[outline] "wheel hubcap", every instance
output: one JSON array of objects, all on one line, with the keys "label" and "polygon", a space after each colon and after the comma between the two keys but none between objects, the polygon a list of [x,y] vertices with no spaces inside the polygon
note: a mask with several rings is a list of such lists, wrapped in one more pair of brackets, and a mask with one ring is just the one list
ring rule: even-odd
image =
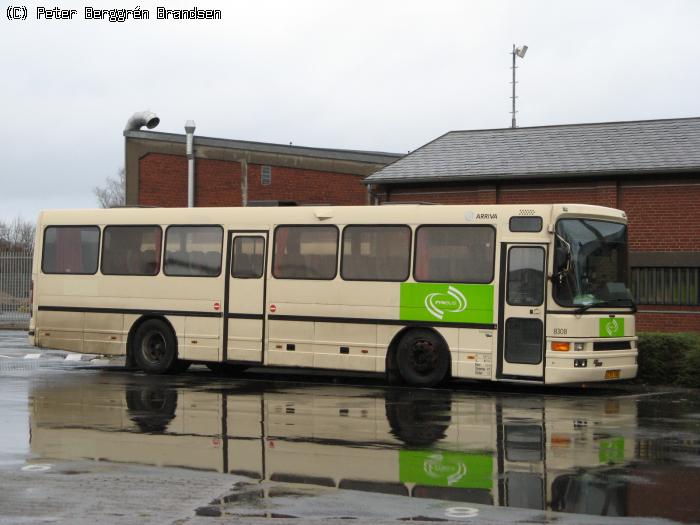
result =
[{"label": "wheel hubcap", "polygon": [[414,343],[410,356],[410,361],[411,365],[416,372],[423,374],[428,374],[433,371],[436,367],[438,359],[437,350],[431,342],[426,340],[419,340]]},{"label": "wheel hubcap", "polygon": [[166,343],[163,336],[160,332],[154,331],[146,334],[143,339],[142,344],[142,355],[150,362],[156,364],[161,362],[166,357]]}]

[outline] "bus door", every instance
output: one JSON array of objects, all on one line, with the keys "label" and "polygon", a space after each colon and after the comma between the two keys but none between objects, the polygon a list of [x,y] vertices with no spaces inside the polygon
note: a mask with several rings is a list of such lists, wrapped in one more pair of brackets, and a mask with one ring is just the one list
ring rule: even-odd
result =
[{"label": "bus door", "polygon": [[497,377],[530,380],[543,380],[545,299],[546,275],[545,267],[547,248],[545,244],[511,244],[503,243],[501,250],[501,282],[499,318],[499,351]]},{"label": "bus door", "polygon": [[226,286],[224,312],[224,343],[223,360],[262,363],[263,358],[265,285],[267,265],[267,231],[228,231],[228,242]]}]

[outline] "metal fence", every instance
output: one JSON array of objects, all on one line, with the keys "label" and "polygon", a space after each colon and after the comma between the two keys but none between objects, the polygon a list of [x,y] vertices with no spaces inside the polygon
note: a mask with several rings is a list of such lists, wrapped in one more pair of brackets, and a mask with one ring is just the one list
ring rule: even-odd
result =
[{"label": "metal fence", "polygon": [[0,252],[0,327],[7,327],[28,328],[30,316],[31,271],[32,267],[32,253],[20,252]]}]

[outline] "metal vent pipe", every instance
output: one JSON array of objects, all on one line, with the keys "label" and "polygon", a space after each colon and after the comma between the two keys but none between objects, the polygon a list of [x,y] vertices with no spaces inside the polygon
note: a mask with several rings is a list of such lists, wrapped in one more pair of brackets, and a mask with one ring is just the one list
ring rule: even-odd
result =
[{"label": "metal vent pipe", "polygon": [[145,126],[149,129],[153,129],[159,124],[160,120],[156,114],[148,110],[145,111],[137,112],[132,115],[127,122],[124,131],[136,131]]},{"label": "metal vent pipe", "polygon": [[[149,129],[155,128],[160,122],[159,117],[154,113],[148,110],[133,113],[133,115],[128,119],[124,129],[124,167],[126,174],[125,203],[134,205],[138,203],[138,191],[134,192],[129,181],[133,174],[132,172],[135,167],[136,174],[138,174],[138,163],[136,167],[130,165],[127,145],[129,138],[126,136],[127,132],[138,131],[141,127],[145,126]],[[132,201],[128,201],[130,193],[132,197]],[[138,189],[138,179],[135,185]]]},{"label": "metal vent pipe", "polygon": [[194,187],[195,167],[194,144],[194,137],[193,135],[196,128],[195,122],[192,120],[187,120],[185,124],[186,138],[186,154],[188,162],[188,207],[194,207]]}]

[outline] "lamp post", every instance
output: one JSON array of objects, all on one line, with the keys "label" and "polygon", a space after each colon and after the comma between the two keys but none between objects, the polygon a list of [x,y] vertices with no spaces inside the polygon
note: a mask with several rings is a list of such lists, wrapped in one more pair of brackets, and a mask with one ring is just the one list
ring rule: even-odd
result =
[{"label": "lamp post", "polygon": [[529,46],[525,45],[516,48],[515,44],[513,44],[512,55],[512,124],[511,128],[516,128],[516,67],[516,56],[517,56],[523,59]]}]

